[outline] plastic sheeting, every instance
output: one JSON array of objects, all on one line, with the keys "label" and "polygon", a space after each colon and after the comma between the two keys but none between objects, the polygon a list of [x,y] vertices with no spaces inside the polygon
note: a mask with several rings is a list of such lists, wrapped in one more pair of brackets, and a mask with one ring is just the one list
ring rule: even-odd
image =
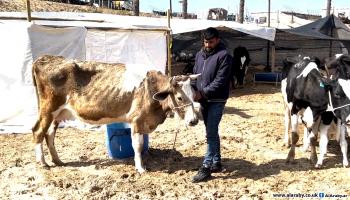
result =
[{"label": "plastic sheeting", "polygon": [[154,69],[165,72],[166,54],[166,39],[164,31],[130,31],[96,30],[92,29],[88,30],[84,27],[56,28],[21,22],[23,23],[6,23],[0,24],[0,60],[1,64],[0,75],[0,91],[2,95],[0,99],[0,133],[29,133],[37,118],[37,99],[34,87],[32,83],[32,75],[31,71],[33,60],[44,54],[54,55],[58,55],[73,59],[82,60],[90,60],[106,62],[117,62],[121,63],[132,64],[127,66],[147,66],[147,68]]},{"label": "plastic sheeting", "polygon": [[[131,29],[138,29],[157,30],[161,29],[166,30],[168,23],[166,18],[159,18],[117,15],[90,13],[80,13],[58,12],[33,12],[32,17],[42,18],[34,23],[43,25],[66,26],[83,26],[87,28],[108,28]],[[203,30],[209,27],[225,27],[251,35],[260,38],[273,41],[275,36],[276,31],[275,28],[260,27],[254,24],[241,24],[236,22],[230,21],[196,20],[198,19],[171,19],[170,25],[172,33],[175,34],[190,32],[194,31]],[[0,17],[13,18],[19,18],[26,19],[26,13],[10,12],[0,12]],[[63,21],[59,21],[59,19],[66,19]]]},{"label": "plastic sheeting", "polygon": [[155,69],[164,73],[167,59],[166,38],[165,34],[151,31],[130,31],[126,30],[120,31],[105,31],[89,29],[86,39],[86,59],[91,60],[112,63],[137,64],[141,67],[146,66],[149,68]]}]

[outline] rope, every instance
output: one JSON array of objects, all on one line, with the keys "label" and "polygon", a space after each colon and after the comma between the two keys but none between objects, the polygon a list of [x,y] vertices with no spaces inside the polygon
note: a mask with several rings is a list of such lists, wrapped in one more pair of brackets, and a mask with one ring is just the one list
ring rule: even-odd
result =
[{"label": "rope", "polygon": [[331,97],[331,95],[330,91],[328,91],[329,99],[329,104],[330,104],[328,109],[326,110],[328,111],[332,111],[334,115],[334,111],[341,108],[348,106],[350,106],[350,104],[346,104],[335,108],[334,109]]}]

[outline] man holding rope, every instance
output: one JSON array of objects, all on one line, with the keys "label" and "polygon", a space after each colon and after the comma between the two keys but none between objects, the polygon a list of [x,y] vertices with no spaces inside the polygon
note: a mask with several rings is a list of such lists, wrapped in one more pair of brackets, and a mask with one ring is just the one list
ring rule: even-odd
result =
[{"label": "man holding rope", "polygon": [[232,58],[228,53],[223,43],[220,42],[218,29],[210,27],[203,32],[204,46],[196,55],[195,64],[193,71],[194,74],[202,74],[199,78],[191,83],[192,86],[196,92],[194,100],[200,103],[201,107],[201,111],[206,129],[207,148],[203,163],[198,172],[193,178],[192,182],[199,182],[208,180],[211,176],[211,173],[219,172],[222,171],[220,148],[220,139],[218,129],[223,113],[226,101],[229,96],[230,81],[231,73]]}]

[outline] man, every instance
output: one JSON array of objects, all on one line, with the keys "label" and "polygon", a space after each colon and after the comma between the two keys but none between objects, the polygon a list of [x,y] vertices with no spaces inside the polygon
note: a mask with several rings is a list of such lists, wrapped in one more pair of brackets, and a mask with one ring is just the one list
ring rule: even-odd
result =
[{"label": "man", "polygon": [[218,172],[222,170],[220,147],[220,140],[218,132],[218,128],[222,117],[226,101],[229,96],[230,80],[231,72],[232,58],[228,53],[223,43],[220,42],[218,29],[212,28],[208,28],[203,32],[204,46],[196,55],[195,64],[193,71],[194,74],[202,74],[199,78],[191,84],[196,93],[194,100],[199,102],[201,105],[201,110],[206,130],[207,148],[203,163],[198,172],[193,178],[192,182],[199,182],[204,181],[210,178],[212,173]]}]

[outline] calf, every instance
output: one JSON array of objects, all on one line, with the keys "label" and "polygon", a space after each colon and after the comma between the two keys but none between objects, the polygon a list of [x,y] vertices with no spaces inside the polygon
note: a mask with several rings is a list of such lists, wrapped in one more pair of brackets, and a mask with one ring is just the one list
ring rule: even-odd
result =
[{"label": "calf", "polygon": [[[57,165],[63,165],[63,163],[59,158],[54,145],[54,140],[57,127],[60,121],[77,118],[85,122],[93,124],[104,124],[116,122],[123,122],[130,123],[132,134],[132,144],[135,154],[135,166],[137,171],[141,173],[145,171],[142,165],[141,154],[143,143],[143,135],[152,132],[160,124],[164,122],[167,112],[173,110],[184,120],[187,125],[197,125],[198,119],[194,111],[192,98],[193,94],[191,90],[185,92],[183,88],[190,88],[190,83],[189,78],[196,78],[196,75],[183,77],[179,81],[177,77],[170,78],[156,71],[149,71],[133,76],[134,72],[128,68],[123,64],[111,64],[96,62],[83,62],[66,59],[62,57],[52,56],[42,56],[33,63],[32,71],[34,83],[37,93],[39,108],[39,118],[33,128],[33,139],[35,144],[36,156],[36,161],[43,166],[48,166],[44,157],[42,143],[45,137],[53,162]],[[137,71],[143,71],[140,67]]]},{"label": "calf", "polygon": [[242,87],[244,82],[244,79],[248,69],[248,65],[250,62],[250,58],[248,50],[245,47],[239,46],[238,47],[234,49],[234,53],[232,67],[232,77],[231,82],[232,88]]}]

